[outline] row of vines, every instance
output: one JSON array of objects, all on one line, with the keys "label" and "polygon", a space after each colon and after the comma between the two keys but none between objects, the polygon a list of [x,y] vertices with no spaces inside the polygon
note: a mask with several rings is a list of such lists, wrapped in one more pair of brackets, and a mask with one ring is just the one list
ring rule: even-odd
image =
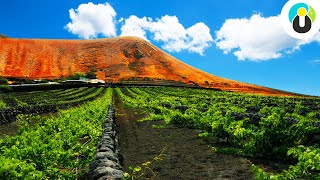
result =
[{"label": "row of vines", "polygon": [[0,124],[5,124],[13,122],[17,120],[17,115],[22,114],[36,114],[41,115],[43,114],[54,113],[58,111],[58,109],[67,109],[93,100],[99,97],[105,93],[106,88],[102,87],[80,87],[82,88],[60,89],[53,90],[43,91],[45,90],[38,91],[12,92],[0,94]]},{"label": "row of vines", "polygon": [[226,142],[231,146],[217,148],[221,152],[242,155],[249,157],[266,159],[290,164],[289,168],[276,173],[272,172],[267,172],[258,166],[253,165],[252,169],[257,179],[320,179],[320,147],[319,143],[320,137],[320,99],[316,98],[270,97],[272,96],[248,95],[228,92],[180,88],[158,87],[156,88],[117,88],[116,91],[124,102],[131,106],[140,108],[149,113],[150,116],[143,120],[163,120],[168,124],[177,124],[193,128],[201,129],[202,133],[199,136],[219,142],[220,141]]},{"label": "row of vines", "polygon": [[0,109],[2,108],[23,107],[30,106],[53,105],[67,103],[71,103],[75,102],[84,101],[97,96],[104,92],[105,89],[102,87],[99,88],[95,87],[80,87],[82,88],[60,89],[45,91],[41,91],[19,92],[13,92],[2,94],[0,94]]},{"label": "row of vines", "polygon": [[103,129],[103,122],[112,98],[112,89],[94,88],[79,88],[81,89],[61,90],[57,90],[45,92],[30,92],[31,98],[18,93],[14,94],[9,94],[10,97],[14,97],[16,102],[23,102],[19,105],[32,104],[53,103],[71,101],[76,98],[79,99],[103,92],[100,98],[90,102],[87,102],[80,106],[66,110],[61,110],[55,116],[46,117],[35,115],[19,115],[18,120],[19,128],[16,136],[6,136],[0,140],[0,179],[73,179],[85,177],[89,168],[89,164],[93,161],[96,147]]}]

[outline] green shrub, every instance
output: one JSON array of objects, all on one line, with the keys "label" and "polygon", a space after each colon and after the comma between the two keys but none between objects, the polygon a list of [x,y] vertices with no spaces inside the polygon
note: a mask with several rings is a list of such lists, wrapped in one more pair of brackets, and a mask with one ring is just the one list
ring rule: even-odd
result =
[{"label": "green shrub", "polygon": [[82,77],[86,77],[86,75],[85,74],[80,72],[78,72],[74,73],[74,74],[69,76],[69,77],[66,78],[69,80],[78,80]]},{"label": "green shrub", "polygon": [[8,85],[0,85],[0,91],[10,91],[13,89]]},{"label": "green shrub", "polygon": [[8,84],[8,80],[2,77],[0,77],[0,84],[3,85],[7,85]]},{"label": "green shrub", "polygon": [[90,71],[86,73],[85,76],[86,78],[91,79],[96,79],[97,77],[96,73],[94,71]]}]

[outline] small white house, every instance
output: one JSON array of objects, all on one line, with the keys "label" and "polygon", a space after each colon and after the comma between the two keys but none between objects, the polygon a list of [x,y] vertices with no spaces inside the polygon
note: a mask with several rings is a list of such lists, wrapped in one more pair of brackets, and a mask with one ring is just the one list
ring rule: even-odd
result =
[{"label": "small white house", "polygon": [[92,79],[91,78],[90,83],[97,84],[105,84],[105,81],[103,80],[96,79]]}]

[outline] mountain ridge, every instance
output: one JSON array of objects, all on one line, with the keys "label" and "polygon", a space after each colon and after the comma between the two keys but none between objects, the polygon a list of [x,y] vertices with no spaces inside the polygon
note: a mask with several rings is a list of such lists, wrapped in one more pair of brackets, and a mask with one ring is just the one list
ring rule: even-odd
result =
[{"label": "mountain ridge", "polygon": [[182,82],[186,84],[195,84],[203,87],[240,92],[259,94],[278,95],[282,95],[287,96],[296,94],[232,80],[213,75],[198,69],[179,60],[152,44],[140,38],[134,37],[117,37],[111,38],[88,40],[26,39],[0,38],[0,76],[8,77],[32,79],[37,79],[42,78],[51,79],[69,76],[77,72],[87,72],[93,69],[97,71],[97,75],[99,79],[116,82],[131,78],[144,78],[170,80]]}]

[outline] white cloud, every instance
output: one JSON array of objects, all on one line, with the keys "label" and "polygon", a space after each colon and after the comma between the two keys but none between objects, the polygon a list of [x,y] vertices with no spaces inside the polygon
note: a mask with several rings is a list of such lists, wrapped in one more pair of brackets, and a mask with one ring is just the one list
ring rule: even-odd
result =
[{"label": "white cloud", "polygon": [[310,62],[313,64],[315,64],[320,65],[320,59],[317,59]]},{"label": "white cloud", "polygon": [[94,4],[90,2],[87,4],[82,4],[76,9],[70,9],[69,12],[71,20],[65,27],[69,32],[77,35],[81,38],[88,39],[95,38],[99,35],[106,37],[112,37],[117,35],[116,28],[117,23],[121,24],[121,36],[135,36],[140,37],[146,40],[150,39],[162,43],[163,48],[171,52],[178,52],[185,50],[203,55],[205,50],[210,46],[213,40],[208,26],[201,22],[194,25],[188,28],[186,28],[181,24],[176,16],[170,16],[166,15],[158,19],[153,20],[151,17],[144,17],[140,18],[132,14],[128,19],[122,18],[116,20],[115,18],[117,14],[111,5],[107,3],[103,4]]},{"label": "white cloud", "polygon": [[209,27],[207,26],[203,23],[198,23],[193,26],[187,29],[188,36],[192,39],[188,44],[189,48],[188,48],[190,51],[197,52],[201,54],[203,53],[206,48],[210,47],[211,42],[213,41],[212,36],[211,36]]},{"label": "white cloud", "polygon": [[120,23],[124,21],[124,18],[121,18],[117,21]]},{"label": "white cloud", "polygon": [[156,21],[155,22],[151,22],[149,31],[153,33],[153,34],[152,38],[157,41],[163,42],[164,44],[162,47],[167,50],[173,52],[180,52],[181,50],[188,49],[188,42],[187,31],[182,24],[181,24],[176,16],[171,16],[165,15],[167,16],[164,16],[160,19],[156,19]]},{"label": "white cloud", "polygon": [[171,52],[179,52],[185,50],[203,55],[206,48],[208,48],[213,41],[212,37],[210,33],[210,29],[203,23],[198,23],[186,29],[179,21],[176,16],[170,16],[166,15],[159,19],[154,20],[149,17],[138,18],[137,16],[131,16],[125,20],[124,24],[121,29],[122,33],[121,36],[137,36],[142,38],[147,39],[147,33],[151,33],[150,37],[154,40],[163,43],[163,48]]},{"label": "white cloud", "polygon": [[65,27],[68,31],[79,36],[81,38],[87,39],[96,38],[100,34],[105,37],[109,37],[116,36],[115,17],[117,15],[116,12],[111,5],[107,3],[103,4],[94,4],[90,2],[87,4],[82,4],[76,9],[69,9],[69,13],[71,20]]},{"label": "white cloud", "polygon": [[244,60],[261,61],[274,59],[279,58],[286,54],[291,54],[300,49],[302,45],[310,43],[314,41],[320,41],[320,34],[310,40],[298,40],[293,38],[286,33],[283,29],[280,23],[280,16],[263,17],[259,14],[253,14],[250,18],[236,19],[230,19],[226,20],[222,27],[216,33],[216,37],[215,41],[218,48],[223,50],[225,54],[232,53],[240,60]]},{"label": "white cloud", "polygon": [[125,36],[136,36],[144,39],[148,39],[146,37],[146,31],[149,27],[150,25],[150,21],[147,17],[139,18],[135,15],[131,15],[129,18],[124,20],[124,24],[121,28],[122,34],[120,35]]}]

